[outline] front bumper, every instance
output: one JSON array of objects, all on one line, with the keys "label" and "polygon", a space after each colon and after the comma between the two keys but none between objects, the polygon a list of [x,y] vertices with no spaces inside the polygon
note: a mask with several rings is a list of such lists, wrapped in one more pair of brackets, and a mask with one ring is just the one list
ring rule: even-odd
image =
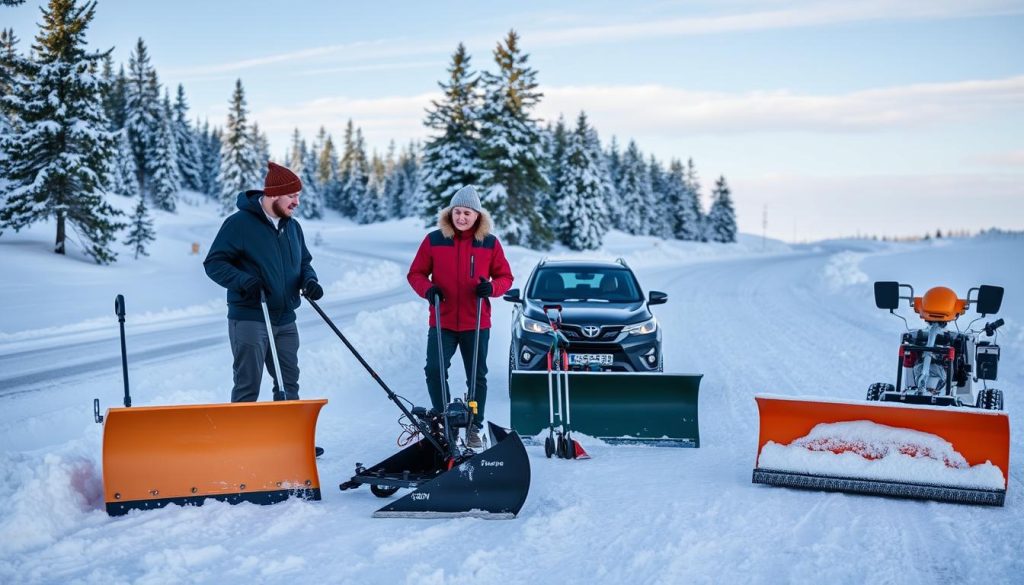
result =
[{"label": "front bumper", "polygon": [[[660,327],[656,332],[645,335],[634,335],[620,334],[615,340],[608,342],[571,342],[567,351],[571,354],[610,354],[612,358],[612,365],[601,365],[600,369],[606,371],[645,372],[657,371],[662,361]],[[512,350],[516,370],[534,371],[547,369],[546,356],[552,342],[551,334],[537,334],[524,331],[520,328],[513,337]],[[593,368],[585,365],[575,365],[570,368],[576,370],[588,370]]]}]

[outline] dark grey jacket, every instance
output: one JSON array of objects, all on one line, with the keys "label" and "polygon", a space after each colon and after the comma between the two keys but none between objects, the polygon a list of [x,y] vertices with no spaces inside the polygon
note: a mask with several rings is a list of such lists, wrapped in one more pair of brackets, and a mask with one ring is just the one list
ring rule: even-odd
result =
[{"label": "dark grey jacket", "polygon": [[251,190],[239,194],[237,200],[238,211],[225,219],[204,262],[205,271],[212,280],[227,289],[228,319],[264,321],[258,294],[247,298],[242,292],[257,277],[268,294],[268,307],[273,325],[289,324],[295,321],[295,309],[300,305],[300,291],[307,281],[317,279],[300,225],[295,219],[282,218],[277,229],[266,216],[260,204],[261,190]]}]

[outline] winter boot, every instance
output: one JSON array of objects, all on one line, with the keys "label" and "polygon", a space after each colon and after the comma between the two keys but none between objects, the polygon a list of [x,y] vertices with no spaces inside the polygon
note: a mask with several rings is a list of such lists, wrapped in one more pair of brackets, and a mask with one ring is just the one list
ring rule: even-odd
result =
[{"label": "winter boot", "polygon": [[475,425],[471,425],[467,428],[466,435],[466,448],[477,450],[482,449],[483,445],[480,435],[480,428]]}]

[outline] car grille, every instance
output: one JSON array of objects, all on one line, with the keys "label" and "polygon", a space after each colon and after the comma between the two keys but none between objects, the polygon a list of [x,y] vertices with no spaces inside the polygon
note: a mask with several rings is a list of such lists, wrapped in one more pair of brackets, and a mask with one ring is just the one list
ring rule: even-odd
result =
[{"label": "car grille", "polygon": [[563,324],[562,328],[566,336],[570,341],[605,342],[615,340],[623,328],[623,326],[601,326],[599,332],[596,336],[590,337],[586,336],[582,330],[585,326],[569,324]]}]

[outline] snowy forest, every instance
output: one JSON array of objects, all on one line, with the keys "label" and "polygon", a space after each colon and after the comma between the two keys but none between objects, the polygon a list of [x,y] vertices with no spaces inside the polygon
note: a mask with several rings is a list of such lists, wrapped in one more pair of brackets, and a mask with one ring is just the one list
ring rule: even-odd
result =
[{"label": "snowy forest", "polygon": [[[664,162],[644,154],[632,139],[623,147],[613,136],[606,146],[583,110],[570,120],[542,121],[534,113],[543,95],[514,30],[496,44],[491,70],[476,71],[462,43],[454,51],[438,98],[426,109],[424,123],[431,132],[426,140],[369,152],[361,129],[349,119],[339,144],[324,127],[307,139],[296,129],[285,153],[272,154],[267,136],[250,116],[242,79],[236,80],[224,125],[191,119],[185,88],[162,85],[143,38],[136,42],[127,64],[114,64],[110,50],[89,50],[85,33],[95,16],[96,2],[50,0],[31,46],[25,51],[13,29],[0,30],[0,234],[46,220],[56,221],[55,253],[64,254],[69,238],[100,265],[117,260],[113,244],[120,239],[139,257],[155,237],[150,209],[174,212],[180,204],[193,204],[196,192],[215,201],[224,216],[234,211],[238,192],[261,187],[267,159],[291,167],[303,179],[301,218],[320,219],[328,209],[362,224],[418,216],[429,226],[456,189],[469,183],[478,186],[499,234],[508,243],[543,250],[558,242],[572,250],[598,250],[608,230],[693,241],[735,242],[737,231],[731,191],[723,175],[715,181],[707,211],[701,204],[701,183],[692,157]],[[108,202],[108,194],[137,199],[130,214],[123,214]]]}]

